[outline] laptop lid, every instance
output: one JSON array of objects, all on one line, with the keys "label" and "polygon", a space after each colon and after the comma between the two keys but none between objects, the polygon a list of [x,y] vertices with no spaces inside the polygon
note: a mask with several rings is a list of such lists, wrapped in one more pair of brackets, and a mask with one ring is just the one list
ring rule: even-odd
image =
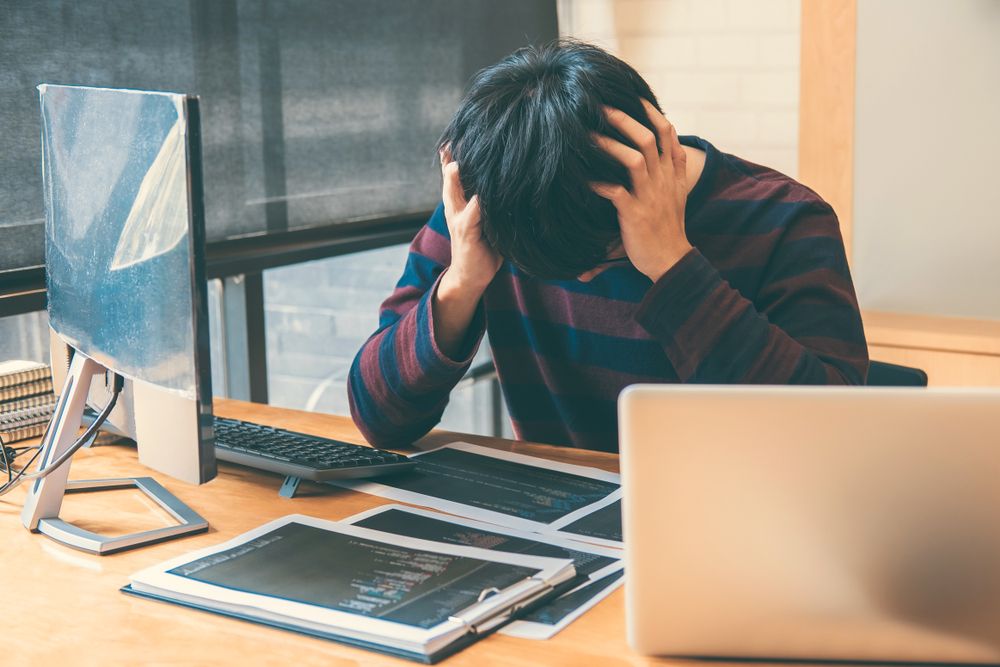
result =
[{"label": "laptop lid", "polygon": [[792,387],[636,386],[625,389],[619,401],[622,461],[628,639],[633,648],[643,654],[797,659],[1000,662],[1000,390]]}]

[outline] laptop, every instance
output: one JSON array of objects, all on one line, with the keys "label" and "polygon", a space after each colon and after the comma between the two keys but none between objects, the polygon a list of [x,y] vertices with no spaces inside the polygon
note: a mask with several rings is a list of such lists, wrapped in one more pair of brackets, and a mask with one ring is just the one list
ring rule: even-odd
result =
[{"label": "laptop", "polygon": [[637,385],[626,389],[619,398],[628,641],[641,654],[758,659],[1000,663],[1000,389],[838,388]]}]

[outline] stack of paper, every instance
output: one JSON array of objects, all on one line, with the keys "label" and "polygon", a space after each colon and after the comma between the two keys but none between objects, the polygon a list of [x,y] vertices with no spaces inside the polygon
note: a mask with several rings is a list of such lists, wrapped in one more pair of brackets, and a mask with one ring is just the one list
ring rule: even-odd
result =
[{"label": "stack of paper", "polygon": [[413,455],[416,471],[382,478],[377,482],[339,481],[339,485],[428,508],[390,504],[335,522],[295,515],[279,519],[221,545],[175,559],[134,575],[125,592],[182,604],[432,663],[493,631],[531,639],[548,639],[623,583],[619,476],[608,472],[458,442],[439,449]]}]

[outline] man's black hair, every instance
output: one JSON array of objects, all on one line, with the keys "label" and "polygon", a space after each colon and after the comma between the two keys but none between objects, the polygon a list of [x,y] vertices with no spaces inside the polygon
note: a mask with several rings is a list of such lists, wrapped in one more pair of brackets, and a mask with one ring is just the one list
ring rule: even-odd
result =
[{"label": "man's black hair", "polygon": [[525,47],[478,73],[438,145],[449,150],[458,167],[466,198],[478,193],[486,240],[505,258],[532,276],[550,279],[569,279],[596,267],[621,238],[613,204],[595,194],[587,184],[597,181],[630,186],[626,169],[596,146],[591,134],[601,133],[633,146],[605,121],[603,106],[620,109],[656,133],[640,100],[645,99],[660,108],[649,86],[632,67],[595,45],[561,39],[543,47]]}]

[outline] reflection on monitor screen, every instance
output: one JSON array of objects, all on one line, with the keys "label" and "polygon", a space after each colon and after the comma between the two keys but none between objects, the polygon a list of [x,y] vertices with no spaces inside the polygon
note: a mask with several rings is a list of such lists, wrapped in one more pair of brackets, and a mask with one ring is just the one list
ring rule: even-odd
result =
[{"label": "reflection on monitor screen", "polygon": [[196,399],[196,354],[193,294],[191,279],[191,246],[187,189],[185,96],[177,94],[46,86],[42,89],[43,143],[47,207],[46,244],[50,324],[71,346],[128,378],[142,380]]},{"label": "reflection on monitor screen", "polygon": [[[215,475],[204,251],[205,238],[200,155],[200,123],[197,100],[181,94],[41,84],[43,181],[46,203],[46,254],[50,326],[62,342],[127,380],[121,402],[107,419],[106,428],[137,440],[141,463],[186,481],[205,482]],[[107,382],[93,382],[89,402],[95,408],[107,402]]]}]

